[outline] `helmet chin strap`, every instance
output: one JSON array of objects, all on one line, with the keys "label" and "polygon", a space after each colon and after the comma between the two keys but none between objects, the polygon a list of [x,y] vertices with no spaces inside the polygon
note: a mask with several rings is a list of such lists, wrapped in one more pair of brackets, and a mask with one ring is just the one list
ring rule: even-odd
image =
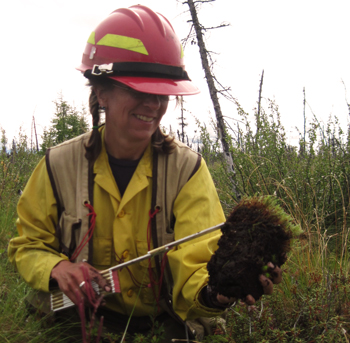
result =
[{"label": "helmet chin strap", "polygon": [[99,65],[95,64],[92,69],[89,69],[84,72],[84,76],[89,79],[93,77],[106,76],[128,76],[145,77],[164,78],[176,80],[190,80],[186,71],[181,67],[167,65],[155,63],[139,62],[118,62],[116,63],[103,64]]}]

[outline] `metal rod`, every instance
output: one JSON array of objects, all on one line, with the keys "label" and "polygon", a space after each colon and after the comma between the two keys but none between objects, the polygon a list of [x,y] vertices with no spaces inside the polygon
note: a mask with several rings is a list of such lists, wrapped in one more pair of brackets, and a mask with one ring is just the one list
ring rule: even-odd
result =
[{"label": "metal rod", "polygon": [[147,254],[143,255],[131,260],[112,267],[106,270],[101,272],[102,273],[106,272],[107,271],[111,271],[121,269],[125,267],[150,258],[168,251],[182,243],[186,242],[214,231],[219,229],[226,223],[224,222],[217,225],[203,230],[175,241],[169,243],[160,247],[154,249],[147,252]]}]

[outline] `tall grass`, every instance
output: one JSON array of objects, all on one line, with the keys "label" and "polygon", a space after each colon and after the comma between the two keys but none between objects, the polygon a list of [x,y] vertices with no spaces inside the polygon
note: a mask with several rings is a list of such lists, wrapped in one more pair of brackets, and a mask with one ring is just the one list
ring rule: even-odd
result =
[{"label": "tall grass", "polygon": [[20,129],[18,137],[13,142],[13,148],[11,154],[2,149],[0,156],[0,309],[0,342],[57,342],[54,337],[58,335],[51,334],[55,329],[46,326],[47,320],[43,320],[36,315],[29,313],[26,307],[24,299],[28,291],[28,287],[21,279],[7,259],[7,248],[9,240],[16,235],[15,221],[16,219],[16,206],[19,196],[35,166],[42,157],[29,151],[27,144],[28,139]]},{"label": "tall grass", "polygon": [[[255,122],[259,125],[258,135],[254,132],[248,114],[239,108],[239,113],[244,126],[234,133],[232,130],[230,144],[235,166],[235,174],[228,175],[218,147],[216,138],[210,138],[205,127],[200,126],[202,141],[201,152],[207,161],[225,211],[227,215],[241,195],[276,195],[283,207],[303,229],[304,233],[295,245],[289,259],[284,267],[284,279],[271,297],[265,297],[258,303],[255,311],[247,312],[246,306],[233,308],[229,314],[229,332],[226,337],[228,342],[349,342],[349,306],[350,302],[349,285],[349,226],[347,222],[349,216],[350,132],[341,128],[337,118],[330,119],[324,131],[315,117],[310,124],[306,140],[300,138],[299,147],[289,147],[277,105],[270,100],[268,112],[262,110],[259,119],[255,118]],[[239,189],[235,194],[232,189]]]}]

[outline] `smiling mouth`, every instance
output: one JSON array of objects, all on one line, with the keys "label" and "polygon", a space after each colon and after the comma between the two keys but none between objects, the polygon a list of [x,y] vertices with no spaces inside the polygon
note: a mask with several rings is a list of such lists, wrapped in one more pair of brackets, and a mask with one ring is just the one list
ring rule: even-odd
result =
[{"label": "smiling mouth", "polygon": [[140,115],[136,114],[135,115],[136,118],[146,122],[150,122],[154,120],[154,118]]}]

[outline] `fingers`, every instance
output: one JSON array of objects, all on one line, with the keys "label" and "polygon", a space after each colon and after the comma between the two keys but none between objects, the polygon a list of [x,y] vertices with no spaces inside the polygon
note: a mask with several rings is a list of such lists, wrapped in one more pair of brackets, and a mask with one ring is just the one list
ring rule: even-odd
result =
[{"label": "fingers", "polygon": [[101,289],[105,290],[106,292],[110,292],[111,290],[111,288],[107,280],[104,278],[102,276],[98,271],[91,266],[89,264],[90,268],[89,270],[90,278],[90,279],[94,281],[99,285]]},{"label": "fingers", "polygon": [[[61,291],[73,302],[77,305],[81,297],[83,297],[83,294],[79,288],[80,287],[76,287],[78,281],[75,279],[76,271],[76,266],[72,263],[66,260],[63,260],[54,267],[51,272],[51,277],[56,280]],[[81,282],[83,280],[82,275],[80,281]]]},{"label": "fingers", "polygon": [[253,296],[249,295],[247,295],[244,302],[249,306],[254,305],[256,301]]},{"label": "fingers", "polygon": [[[83,293],[84,297],[84,301],[87,306],[96,306],[98,307],[102,299],[99,293],[100,292],[96,293],[95,289],[95,285],[99,286],[99,289],[106,290],[104,291],[110,292],[111,288],[106,279],[102,277],[99,271],[94,268],[90,265],[86,263],[80,264],[78,263],[81,269],[83,276],[83,280],[79,285],[79,290]],[[75,293],[77,295],[77,289]]]},{"label": "fingers", "polygon": [[[259,276],[259,280],[263,288],[263,291],[265,295],[270,295],[273,293],[274,285],[280,283],[282,280],[282,271],[278,266],[273,264],[274,263],[269,262],[263,269],[264,273]],[[253,296],[249,295],[248,294],[244,300],[244,302],[249,306],[254,305],[256,301]]]},{"label": "fingers", "polygon": [[[273,282],[268,278],[264,275],[262,273],[259,277],[259,280],[263,288],[263,291],[265,295],[271,295],[273,292]],[[248,306],[254,305],[256,301],[256,299],[251,295],[247,295],[244,301]]]},{"label": "fingers", "polygon": [[281,282],[282,280],[282,271],[278,266],[273,264],[273,263],[270,262],[267,264],[268,268],[269,277],[275,285]]},{"label": "fingers", "polygon": [[261,274],[259,277],[259,280],[263,288],[265,296],[266,295],[271,295],[273,292],[273,282],[268,278],[264,275]]},{"label": "fingers", "polygon": [[72,263],[68,261],[62,261],[54,267],[51,273],[51,277],[57,281],[60,289],[72,302],[77,305],[83,300],[86,305],[90,305],[97,300],[97,295],[91,285],[91,281],[93,281],[106,291],[110,293],[111,288],[107,281],[97,270],[87,263],[80,262],[78,263]]},{"label": "fingers", "polygon": [[265,274],[261,274],[259,277],[259,280],[263,288],[264,292],[264,294],[269,295],[273,294],[273,285],[276,284],[280,283],[282,280],[282,271],[278,266],[273,264],[274,263],[269,262],[267,265],[267,269]]},{"label": "fingers", "polygon": [[[236,299],[232,297],[230,298],[224,296],[218,293],[216,298],[219,303],[223,305],[233,304],[236,300]],[[243,302],[249,306],[254,305],[256,301],[253,296],[249,295],[247,295]]]},{"label": "fingers", "polygon": [[219,303],[223,305],[232,304],[234,301],[235,303],[235,298],[229,298],[223,295],[219,294],[217,294],[216,298]]}]

